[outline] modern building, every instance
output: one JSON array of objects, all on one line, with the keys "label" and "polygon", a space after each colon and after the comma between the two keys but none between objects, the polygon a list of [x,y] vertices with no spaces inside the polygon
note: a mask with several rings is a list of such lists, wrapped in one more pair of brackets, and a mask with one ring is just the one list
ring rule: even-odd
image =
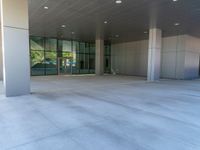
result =
[{"label": "modern building", "polygon": [[[21,95],[30,93],[30,70],[32,75],[47,75],[70,74],[94,74],[101,75],[105,73],[109,73],[139,76],[147,76],[149,81],[159,80],[160,78],[181,79],[193,79],[199,77],[199,59],[200,51],[198,14],[199,16],[199,3],[196,1],[188,1],[184,0],[178,1],[169,0],[157,1],[129,1],[125,2],[112,0],[108,2],[89,1],[85,2],[75,2],[64,0],[60,2],[54,1],[37,1],[27,0],[17,1],[2,0],[1,12],[2,40],[3,62],[4,78],[5,92],[7,96]],[[15,86],[20,84],[21,88]]]},{"label": "modern building", "polygon": [[[1,0],[0,75],[1,81],[0,85],[0,149],[13,149],[24,146],[26,150],[31,149],[25,146],[33,142],[32,149],[48,149],[48,145],[54,149],[78,149],[66,147],[72,143],[82,143],[83,147],[89,141],[87,149],[120,149],[131,150],[135,149],[144,150],[194,150],[200,149],[199,107],[200,48],[200,0]],[[85,126],[72,135],[69,131],[69,137],[72,136],[72,141],[62,147],[62,141],[67,137],[63,136],[56,138],[59,133],[72,130],[81,126]],[[42,142],[43,147],[36,142],[51,137],[50,142]],[[60,148],[54,148],[60,144]]]}]

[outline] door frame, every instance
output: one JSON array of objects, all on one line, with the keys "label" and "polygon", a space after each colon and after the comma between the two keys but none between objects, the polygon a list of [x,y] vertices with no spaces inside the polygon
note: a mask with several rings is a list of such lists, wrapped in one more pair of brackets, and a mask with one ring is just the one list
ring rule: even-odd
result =
[{"label": "door frame", "polygon": [[[66,72],[67,68],[67,60],[71,60],[73,58],[71,57],[58,57],[57,60],[58,67],[57,65],[58,69],[57,67],[58,75],[65,75],[69,73]],[[61,61],[63,61],[64,59],[64,69],[65,69],[64,73],[61,73],[60,69],[61,65]],[[70,64],[70,74],[72,74],[72,64]]]}]

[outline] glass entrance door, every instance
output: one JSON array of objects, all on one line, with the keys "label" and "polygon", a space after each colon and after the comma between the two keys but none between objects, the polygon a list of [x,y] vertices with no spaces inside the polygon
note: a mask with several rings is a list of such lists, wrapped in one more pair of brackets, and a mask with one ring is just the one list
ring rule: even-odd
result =
[{"label": "glass entrance door", "polygon": [[59,75],[66,74],[72,74],[72,62],[71,64],[72,60],[71,58],[67,58],[59,57],[58,60],[58,73]]}]

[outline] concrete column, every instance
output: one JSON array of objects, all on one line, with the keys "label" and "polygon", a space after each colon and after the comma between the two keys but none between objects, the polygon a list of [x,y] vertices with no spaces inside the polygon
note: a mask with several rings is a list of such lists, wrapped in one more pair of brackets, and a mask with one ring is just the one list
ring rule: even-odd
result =
[{"label": "concrete column", "polygon": [[2,38],[3,70],[3,74],[5,91],[5,95],[9,97],[10,96],[16,96],[28,94],[30,93],[30,69],[29,46],[29,41],[28,8],[28,1],[26,0],[1,0],[1,24]]},{"label": "concrete column", "polygon": [[0,81],[3,81],[3,64],[2,51],[2,41],[1,32],[1,28],[0,30]]},{"label": "concrete column", "polygon": [[95,71],[96,75],[103,75],[104,73],[104,40],[102,39],[96,39],[96,58]]},{"label": "concrete column", "polygon": [[148,58],[148,71],[147,80],[150,81],[155,81],[160,79],[160,73],[161,57],[161,48],[162,38],[162,34],[161,30],[156,28],[153,28],[149,30],[149,41]]}]

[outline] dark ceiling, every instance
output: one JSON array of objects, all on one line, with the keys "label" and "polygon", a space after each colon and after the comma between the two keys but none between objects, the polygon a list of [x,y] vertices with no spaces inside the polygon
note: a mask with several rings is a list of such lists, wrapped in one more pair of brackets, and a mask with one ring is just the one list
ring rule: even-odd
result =
[{"label": "dark ceiling", "polygon": [[[116,4],[114,0],[29,0],[30,31],[30,35],[42,36],[55,37],[88,41],[94,40],[97,33],[104,37],[106,40],[123,41],[128,41],[148,38],[148,34],[143,33],[151,27],[157,27],[163,29],[163,36],[182,34],[189,34],[200,37],[200,0],[178,0],[177,2],[173,2],[173,0],[122,0],[122,4]],[[61,25],[66,25],[66,27],[62,29]],[[173,24],[180,23],[177,27]],[[43,9],[46,5],[48,9]],[[105,21],[109,22],[106,24],[103,22]]]}]

